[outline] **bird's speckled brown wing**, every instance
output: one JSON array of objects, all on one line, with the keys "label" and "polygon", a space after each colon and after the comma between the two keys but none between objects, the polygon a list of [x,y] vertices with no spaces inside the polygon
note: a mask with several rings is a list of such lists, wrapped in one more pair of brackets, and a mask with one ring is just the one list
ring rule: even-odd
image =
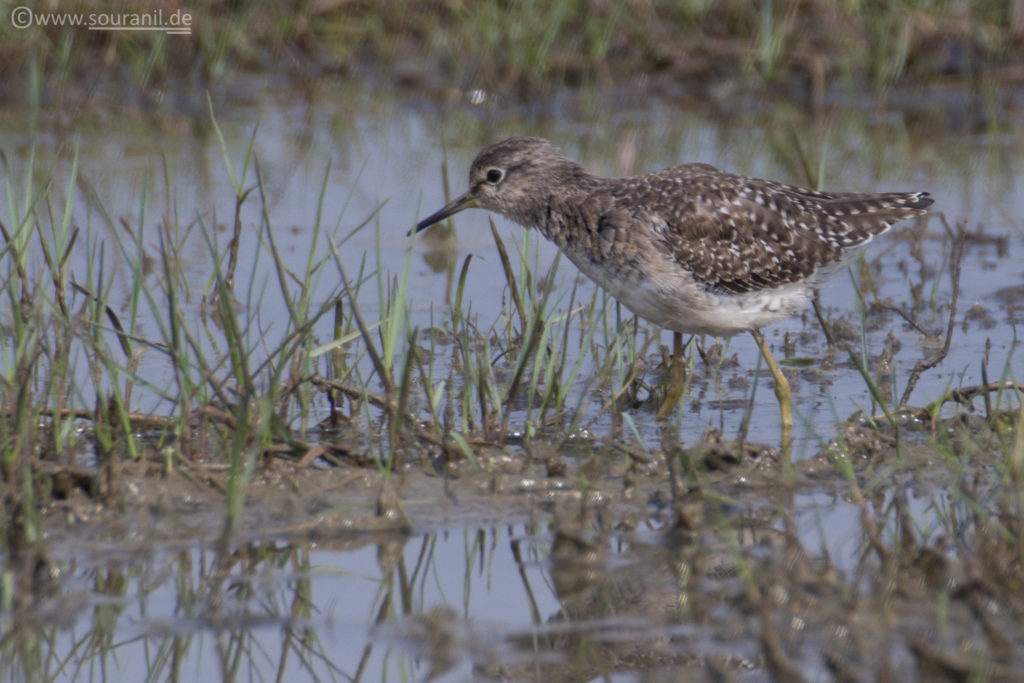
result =
[{"label": "bird's speckled brown wing", "polygon": [[616,212],[628,211],[633,220],[653,229],[669,254],[711,292],[740,294],[773,288],[810,279],[818,269],[839,263],[847,251],[863,244],[901,220],[919,215],[933,202],[927,193],[894,193],[880,194],[828,193],[725,173],[705,164],[692,164],[637,177],[621,184],[615,195]]}]

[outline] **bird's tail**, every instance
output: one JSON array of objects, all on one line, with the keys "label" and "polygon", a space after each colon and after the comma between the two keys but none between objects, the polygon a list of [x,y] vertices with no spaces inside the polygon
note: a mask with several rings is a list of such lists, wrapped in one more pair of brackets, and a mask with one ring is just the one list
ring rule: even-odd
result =
[{"label": "bird's tail", "polygon": [[834,221],[842,225],[842,229],[835,232],[842,234],[842,241],[848,246],[869,241],[871,237],[884,233],[899,221],[923,215],[934,200],[926,191],[907,193],[842,194],[821,203],[824,212]]}]

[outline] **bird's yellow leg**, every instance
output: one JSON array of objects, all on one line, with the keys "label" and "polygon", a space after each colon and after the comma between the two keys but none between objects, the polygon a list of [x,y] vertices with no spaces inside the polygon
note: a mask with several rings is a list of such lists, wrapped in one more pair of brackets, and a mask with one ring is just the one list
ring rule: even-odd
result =
[{"label": "bird's yellow leg", "polygon": [[781,449],[785,463],[789,461],[789,455],[791,451],[793,424],[791,393],[790,384],[781,370],[768,347],[764,337],[759,331],[753,329],[752,334],[773,376],[775,394],[779,403],[781,416],[782,430],[782,440]]},{"label": "bird's yellow leg", "polygon": [[668,370],[668,379],[666,386],[665,399],[657,414],[657,420],[665,420],[671,415],[683,393],[685,372],[685,363],[683,357],[682,333],[674,332],[673,337],[673,349]]}]

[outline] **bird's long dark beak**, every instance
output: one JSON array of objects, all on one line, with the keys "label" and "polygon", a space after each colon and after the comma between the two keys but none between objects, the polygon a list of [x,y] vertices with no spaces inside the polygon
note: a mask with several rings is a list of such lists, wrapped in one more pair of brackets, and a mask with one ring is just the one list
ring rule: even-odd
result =
[{"label": "bird's long dark beak", "polygon": [[476,199],[471,194],[467,192],[454,200],[435,213],[418,223],[416,227],[407,234],[411,234],[420,232],[462,210],[476,206]]}]

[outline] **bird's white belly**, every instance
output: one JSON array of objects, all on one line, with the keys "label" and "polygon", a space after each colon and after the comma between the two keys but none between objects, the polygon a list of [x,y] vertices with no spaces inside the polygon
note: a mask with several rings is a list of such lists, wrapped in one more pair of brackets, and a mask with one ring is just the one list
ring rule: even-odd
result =
[{"label": "bird's white belly", "polygon": [[812,290],[805,284],[786,285],[778,288],[745,294],[711,293],[701,288],[686,271],[669,268],[644,277],[626,275],[614,276],[611,270],[595,263],[588,257],[574,258],[573,254],[567,254],[580,270],[637,315],[665,329],[688,334],[708,334],[716,336],[729,336],[763,327],[784,318],[805,304]]}]

